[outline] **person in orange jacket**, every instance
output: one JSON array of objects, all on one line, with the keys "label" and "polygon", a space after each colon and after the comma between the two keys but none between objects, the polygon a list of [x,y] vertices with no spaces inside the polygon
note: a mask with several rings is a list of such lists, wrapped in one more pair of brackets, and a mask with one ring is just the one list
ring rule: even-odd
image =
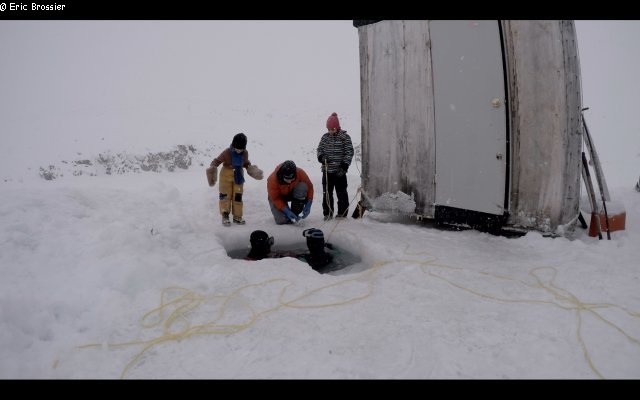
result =
[{"label": "person in orange jacket", "polygon": [[267,180],[268,199],[271,211],[274,217],[275,221],[277,225],[293,223],[305,218],[309,215],[313,199],[314,192],[313,185],[307,174],[302,168],[298,168],[293,161],[287,160],[276,167]]}]

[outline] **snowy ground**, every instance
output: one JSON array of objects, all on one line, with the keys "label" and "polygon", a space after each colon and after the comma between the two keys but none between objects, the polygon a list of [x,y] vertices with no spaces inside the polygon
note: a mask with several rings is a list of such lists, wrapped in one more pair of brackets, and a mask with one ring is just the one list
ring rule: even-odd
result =
[{"label": "snowy ground", "polygon": [[[216,208],[217,191],[208,187],[202,167],[175,173],[144,173],[115,176],[83,177],[0,186],[0,264],[4,273],[0,289],[0,378],[579,378],[640,378],[640,277],[636,252],[640,237],[640,194],[629,188],[614,188],[612,194],[626,204],[628,231],[613,233],[613,241],[598,241],[579,229],[576,240],[544,238],[536,232],[514,240],[473,231],[445,231],[374,213],[361,220],[323,224],[318,202],[305,224],[323,228],[330,241],[362,257],[363,262],[331,275],[320,275],[293,258],[253,262],[231,259],[226,251],[247,246],[251,230],[263,229],[276,237],[276,243],[303,241],[300,226],[275,226],[267,206],[265,181],[248,180],[245,188],[245,226],[222,227]],[[351,198],[356,195],[358,175],[349,175]],[[308,166],[314,185],[320,188],[320,172]]]}]

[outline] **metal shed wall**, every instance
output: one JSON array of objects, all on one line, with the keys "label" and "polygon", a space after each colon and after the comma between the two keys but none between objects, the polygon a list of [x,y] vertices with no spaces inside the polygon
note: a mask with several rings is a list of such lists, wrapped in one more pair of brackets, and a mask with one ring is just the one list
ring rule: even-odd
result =
[{"label": "metal shed wall", "polygon": [[[577,217],[580,193],[581,110],[580,79],[575,30],[572,21],[503,21],[502,26],[509,109],[511,176],[509,195],[510,203],[508,225],[544,231],[571,229]],[[385,193],[403,192],[414,196],[417,214],[428,217],[434,217],[435,187],[435,143],[437,136],[434,123],[434,99],[429,28],[429,21],[383,21],[359,27],[361,76],[363,188],[370,199]]]},{"label": "metal shed wall", "polygon": [[579,211],[581,154],[582,142],[580,75],[575,29],[572,21],[505,21],[503,25],[505,33],[507,70],[510,95],[509,102],[511,107],[512,163],[511,210],[508,224],[550,231],[575,219]]},{"label": "metal shed wall", "polygon": [[433,217],[435,158],[433,94],[430,44],[428,24],[424,21],[383,21],[358,28],[360,44],[363,172],[363,184],[369,196],[376,197],[386,192],[394,193],[398,191],[414,195],[417,206],[416,212]]}]

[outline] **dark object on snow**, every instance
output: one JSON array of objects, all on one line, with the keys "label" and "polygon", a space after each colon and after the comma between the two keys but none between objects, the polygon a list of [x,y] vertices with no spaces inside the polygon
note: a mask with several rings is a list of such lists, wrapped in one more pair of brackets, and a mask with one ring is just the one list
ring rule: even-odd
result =
[{"label": "dark object on snow", "polygon": [[362,200],[359,200],[357,204],[355,209],[352,215],[352,218],[357,219],[362,218],[364,214],[365,210],[365,208],[364,204]]},{"label": "dark object on snow", "polygon": [[274,242],[274,238],[270,236],[265,232],[261,230],[257,230],[251,233],[250,238],[251,249],[249,253],[246,258],[249,260],[260,260],[267,257],[271,251],[271,247]]},{"label": "dark object on snow", "polygon": [[332,261],[332,256],[325,251],[325,242],[322,230],[314,228],[303,230],[303,236],[306,237],[307,245],[310,254],[301,255],[313,269],[316,270],[325,266]]},{"label": "dark object on snow", "polygon": [[588,225],[581,212],[580,212],[578,217],[582,228],[585,229],[587,229]]},{"label": "dark object on snow", "polygon": [[303,237],[306,237],[306,241],[308,252],[302,251],[273,251],[274,238],[268,235],[265,231],[257,230],[252,232],[250,238],[251,248],[245,259],[250,261],[261,260],[267,258],[273,258],[292,257],[306,262],[315,270],[322,273],[321,269],[333,261],[333,256],[326,251],[326,249],[332,250],[333,246],[329,243],[325,243],[322,230],[314,228],[303,230]]}]

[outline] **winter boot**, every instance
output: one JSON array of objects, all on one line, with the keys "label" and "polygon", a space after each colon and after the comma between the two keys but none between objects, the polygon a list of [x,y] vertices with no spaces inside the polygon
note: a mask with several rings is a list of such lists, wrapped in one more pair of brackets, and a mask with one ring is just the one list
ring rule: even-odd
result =
[{"label": "winter boot", "polygon": [[225,226],[230,226],[231,223],[229,217],[229,213],[224,213],[222,216],[222,224]]},{"label": "winter boot", "polygon": [[346,210],[338,210],[338,211],[335,218],[341,220],[346,219],[346,218],[348,214],[348,209],[344,209]]},{"label": "winter boot", "polygon": [[233,222],[240,225],[243,225],[247,222],[241,217],[235,217],[234,215],[233,220]]}]

